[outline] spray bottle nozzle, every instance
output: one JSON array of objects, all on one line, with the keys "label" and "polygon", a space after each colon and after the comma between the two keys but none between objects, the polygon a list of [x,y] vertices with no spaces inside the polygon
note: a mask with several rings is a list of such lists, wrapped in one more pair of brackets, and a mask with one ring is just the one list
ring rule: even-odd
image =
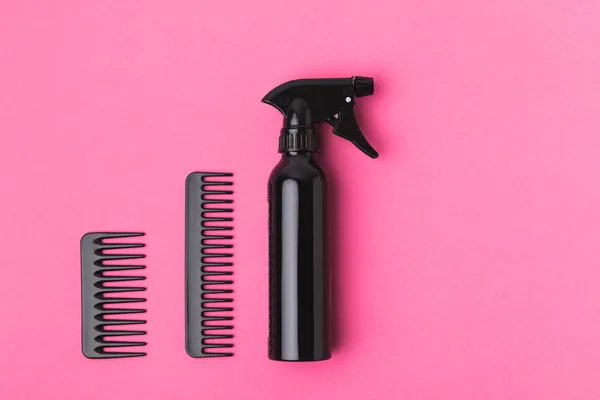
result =
[{"label": "spray bottle nozzle", "polygon": [[290,81],[275,88],[264,97],[262,101],[277,108],[286,118],[280,141],[279,151],[314,151],[316,147],[313,128],[298,129],[298,124],[291,124],[299,118],[307,119],[313,123],[326,122],[332,126],[335,134],[350,141],[363,152],[373,158],[378,158],[378,154],[368,142],[359,127],[354,114],[354,98],[372,95],[374,91],[374,83],[373,78],[357,76],[349,78],[303,79]]},{"label": "spray bottle nozzle", "polygon": [[373,78],[357,76],[354,79],[354,90],[356,97],[370,96],[374,94],[374,82]]}]

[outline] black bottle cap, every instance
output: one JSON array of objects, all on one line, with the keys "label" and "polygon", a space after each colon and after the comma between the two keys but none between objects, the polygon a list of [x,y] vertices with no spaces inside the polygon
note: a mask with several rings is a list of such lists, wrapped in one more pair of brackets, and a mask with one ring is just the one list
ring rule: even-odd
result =
[{"label": "black bottle cap", "polygon": [[374,94],[374,80],[369,77],[356,76],[348,78],[302,79],[287,82],[273,89],[261,101],[275,107],[285,116],[283,129],[279,141],[279,151],[316,151],[316,141],[312,124],[326,122],[334,128],[333,133],[351,142],[364,153],[373,158],[378,157],[378,153],[368,142],[359,127],[354,114],[355,97],[368,96]]},{"label": "black bottle cap", "polygon": [[317,150],[316,141],[313,128],[311,111],[308,107],[308,104],[302,99],[296,98],[288,106],[284,119],[283,126],[279,140],[279,152],[286,152],[290,151],[299,152],[313,152]]}]

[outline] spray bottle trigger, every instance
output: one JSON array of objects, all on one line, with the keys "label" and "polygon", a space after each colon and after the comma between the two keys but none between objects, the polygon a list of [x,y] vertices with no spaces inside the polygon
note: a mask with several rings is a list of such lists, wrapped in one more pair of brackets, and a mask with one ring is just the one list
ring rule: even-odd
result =
[{"label": "spray bottle trigger", "polygon": [[377,151],[370,145],[364,136],[357,123],[353,109],[350,107],[339,111],[336,119],[336,116],[328,117],[326,121],[334,127],[333,133],[352,142],[360,150],[371,158],[377,158],[379,155]]}]

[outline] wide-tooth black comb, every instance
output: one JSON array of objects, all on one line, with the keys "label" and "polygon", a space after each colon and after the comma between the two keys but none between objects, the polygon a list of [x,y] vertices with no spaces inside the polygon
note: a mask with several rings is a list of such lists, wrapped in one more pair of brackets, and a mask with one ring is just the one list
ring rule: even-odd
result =
[{"label": "wide-tooth black comb", "polygon": [[225,249],[231,249],[233,236],[225,233],[232,230],[231,222],[234,218],[228,217],[234,210],[223,205],[234,203],[231,197],[233,191],[222,187],[234,184],[221,178],[233,177],[231,173],[197,172],[190,174],[186,180],[185,274],[186,286],[186,351],[192,357],[219,357],[232,356],[233,352],[225,350],[234,346],[228,342],[234,336],[222,331],[233,330],[231,313],[233,309],[229,304],[234,300],[230,297],[232,280],[225,278],[232,275],[232,254]]},{"label": "wide-tooth black comb", "polygon": [[[145,287],[135,286],[128,287],[110,285],[114,282],[119,282],[145,280],[144,276],[136,276],[110,275],[114,271],[137,270],[145,269],[145,265],[138,265],[128,264],[126,260],[144,258],[144,254],[119,254],[114,250],[145,247],[140,243],[117,243],[114,239],[143,236],[144,233],[93,232],[85,234],[81,240],[82,311],[82,353],[89,358],[115,358],[145,356],[145,352],[134,352],[118,351],[119,349],[134,346],[145,346],[147,342],[124,341],[122,337],[140,335],[145,335],[146,331],[113,328],[122,325],[145,324],[145,320],[126,319],[125,314],[145,313],[146,309],[122,308],[116,308],[115,304],[145,302],[145,298],[131,297],[116,297],[118,293],[145,291]],[[113,239],[109,242],[104,239]],[[114,316],[123,316],[118,319]]]}]

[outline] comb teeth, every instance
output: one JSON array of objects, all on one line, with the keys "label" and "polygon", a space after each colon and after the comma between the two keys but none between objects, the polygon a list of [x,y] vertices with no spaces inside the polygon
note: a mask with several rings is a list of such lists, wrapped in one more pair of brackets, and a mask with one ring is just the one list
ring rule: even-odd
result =
[{"label": "comb teeth", "polygon": [[122,326],[145,324],[145,320],[126,318],[130,315],[146,313],[146,309],[122,306],[126,304],[145,302],[145,298],[122,296],[126,293],[146,291],[144,287],[138,286],[128,286],[116,285],[121,282],[132,282],[144,280],[144,276],[130,274],[126,275],[114,275],[116,271],[138,270],[145,269],[145,265],[133,264],[129,260],[145,258],[145,254],[136,254],[128,252],[119,252],[119,250],[141,248],[146,245],[141,243],[121,243],[114,240],[143,236],[144,233],[93,232],[85,234],[81,240],[82,309],[82,353],[89,358],[118,358],[144,356],[144,352],[127,351],[122,348],[145,346],[147,342],[126,340],[120,337],[146,335],[146,331],[118,328]]},{"label": "comb teeth", "polygon": [[234,335],[227,332],[233,329],[231,312],[234,308],[224,306],[233,301],[231,286],[234,282],[229,278],[234,274],[231,270],[233,254],[228,250],[234,248],[231,242],[233,236],[225,233],[233,229],[231,225],[233,208],[231,208],[233,191],[225,188],[234,184],[227,179],[234,175],[230,173],[196,172],[188,176],[186,182],[186,259],[185,263],[186,281],[186,351],[192,357],[224,357],[234,355],[231,351],[225,350],[234,347],[230,342]]}]

